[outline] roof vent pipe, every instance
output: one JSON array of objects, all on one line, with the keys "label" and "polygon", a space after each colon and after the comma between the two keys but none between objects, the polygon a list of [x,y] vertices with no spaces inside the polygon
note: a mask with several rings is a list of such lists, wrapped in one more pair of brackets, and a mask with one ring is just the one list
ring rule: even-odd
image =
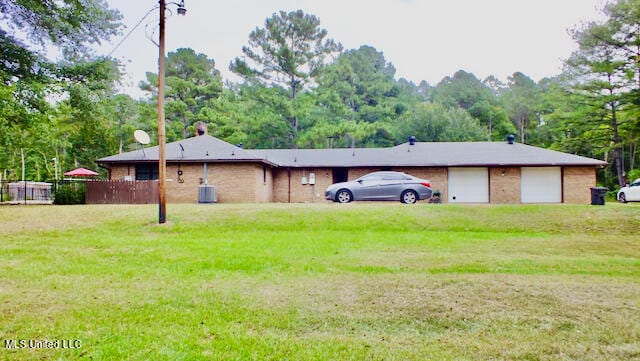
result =
[{"label": "roof vent pipe", "polygon": [[409,143],[411,146],[415,145],[416,139],[416,137],[414,136],[410,136],[409,139]]},{"label": "roof vent pipe", "polygon": [[511,134],[507,136],[508,145],[509,144],[514,144],[514,142],[515,136]]}]

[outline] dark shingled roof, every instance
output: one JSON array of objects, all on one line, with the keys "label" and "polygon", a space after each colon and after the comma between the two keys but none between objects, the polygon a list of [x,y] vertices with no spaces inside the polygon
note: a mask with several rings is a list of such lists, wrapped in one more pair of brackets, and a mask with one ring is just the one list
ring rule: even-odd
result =
[{"label": "dark shingled roof", "polygon": [[[243,149],[214,137],[207,135],[189,138],[165,144],[165,157],[168,162],[221,162],[256,162],[272,164],[253,152]],[[159,150],[158,146],[146,148],[98,159],[98,163],[116,163],[157,162],[159,157]]]},{"label": "dark shingled roof", "polygon": [[[330,149],[284,149],[246,150],[220,140],[211,136],[205,135],[166,144],[166,158],[168,162],[203,162],[258,162],[281,167],[369,167],[428,166],[436,167],[459,166],[605,166],[606,162],[594,159],[517,143],[511,144],[504,142],[418,142],[413,145],[406,143],[390,148],[352,148]],[[140,150],[98,159],[99,163],[116,163],[149,162],[158,160],[158,146]]]},{"label": "dark shingled roof", "polygon": [[370,166],[382,167],[399,166],[559,166],[567,165],[580,166],[603,166],[608,163],[598,160],[517,143],[497,142],[418,142],[413,145],[406,143],[390,148],[315,149],[281,150],[255,150],[266,159],[281,166],[296,167],[347,167]]}]

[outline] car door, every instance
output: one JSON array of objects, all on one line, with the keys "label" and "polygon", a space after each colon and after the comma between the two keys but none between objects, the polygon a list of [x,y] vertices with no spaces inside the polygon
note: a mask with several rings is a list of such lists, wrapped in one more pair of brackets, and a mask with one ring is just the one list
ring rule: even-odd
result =
[{"label": "car door", "polygon": [[371,174],[361,178],[356,181],[358,185],[354,187],[353,192],[355,200],[374,200],[379,199],[378,195],[382,178],[381,174]]},{"label": "car door", "polygon": [[407,181],[407,177],[404,174],[388,173],[383,175],[381,185],[379,192],[379,199],[390,200],[398,200],[404,188]]},{"label": "car door", "polygon": [[640,179],[637,180],[630,184],[629,189],[629,193],[626,198],[629,201],[640,201]]}]

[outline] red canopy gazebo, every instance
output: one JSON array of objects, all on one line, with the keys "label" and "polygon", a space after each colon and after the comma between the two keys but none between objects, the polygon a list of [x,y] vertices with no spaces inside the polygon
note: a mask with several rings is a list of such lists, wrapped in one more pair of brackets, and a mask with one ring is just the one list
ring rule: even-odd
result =
[{"label": "red canopy gazebo", "polygon": [[99,175],[99,173],[93,171],[85,168],[78,168],[64,173],[65,176],[80,177],[90,177]]}]

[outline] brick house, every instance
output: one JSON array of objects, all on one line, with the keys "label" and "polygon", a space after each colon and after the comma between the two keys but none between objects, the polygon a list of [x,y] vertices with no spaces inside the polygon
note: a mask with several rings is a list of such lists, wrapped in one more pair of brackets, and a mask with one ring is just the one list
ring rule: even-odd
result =
[{"label": "brick house", "polygon": [[[443,202],[457,203],[590,203],[590,187],[596,186],[596,169],[607,164],[603,161],[511,142],[410,142],[387,148],[297,149],[246,150],[208,135],[203,135],[166,144],[167,174],[167,201],[175,203],[194,203],[198,201],[198,187],[204,183],[216,187],[217,202],[327,202],[324,198],[324,190],[335,182],[353,180],[372,171],[391,170],[404,172],[430,180],[434,190],[440,191]],[[98,163],[109,170],[109,180],[149,180],[158,178],[158,146],[98,159]]]}]

